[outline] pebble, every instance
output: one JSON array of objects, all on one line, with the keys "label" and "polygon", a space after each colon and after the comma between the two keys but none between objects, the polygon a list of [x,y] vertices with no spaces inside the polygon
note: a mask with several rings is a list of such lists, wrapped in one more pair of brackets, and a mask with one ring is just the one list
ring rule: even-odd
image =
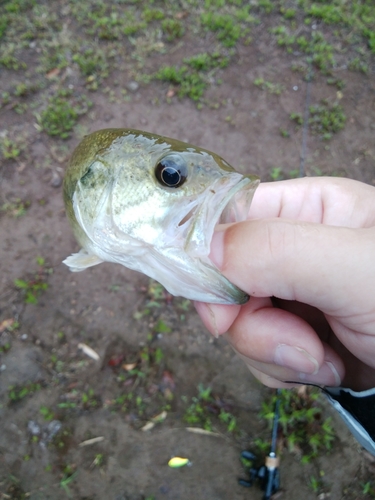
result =
[{"label": "pebble", "polygon": [[62,426],[62,423],[58,420],[53,420],[48,424],[46,434],[47,434],[46,438],[48,442],[49,441],[52,440],[55,435],[59,432]]},{"label": "pebble", "polygon": [[139,88],[139,84],[135,81],[130,81],[126,84],[126,88],[130,91],[132,92],[136,92]]},{"label": "pebble", "polygon": [[28,420],[27,428],[28,430],[33,436],[38,435],[41,433],[41,429],[40,427],[35,421],[31,420],[29,422]]},{"label": "pebble", "polygon": [[60,175],[56,172],[53,172],[52,177],[50,183],[51,186],[55,188],[59,188],[60,187],[62,183],[62,179]]}]

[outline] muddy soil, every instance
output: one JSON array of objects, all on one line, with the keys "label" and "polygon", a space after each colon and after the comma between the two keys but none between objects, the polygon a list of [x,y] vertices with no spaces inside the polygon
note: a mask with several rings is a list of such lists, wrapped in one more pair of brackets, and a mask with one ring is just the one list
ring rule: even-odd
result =
[{"label": "muddy soil", "polygon": [[[269,424],[258,417],[262,403],[271,391],[259,385],[222,339],[212,339],[203,327],[191,303],[170,296],[144,276],[114,264],[103,264],[80,273],[71,273],[61,261],[78,249],[64,212],[61,182],[69,155],[84,133],[107,127],[129,127],[167,135],[215,151],[241,172],[258,174],[263,181],[289,176],[300,167],[303,128],[290,121],[290,113],[304,113],[308,86],[310,104],[325,98],[338,99],[347,116],[345,127],[327,142],[309,132],[307,137],[305,175],[343,175],[375,185],[375,93],[374,64],[369,74],[353,72],[342,66],[336,71],[346,84],[342,91],[326,83],[326,77],[317,71],[311,83],[291,68],[299,54],[290,54],[278,47],[267,32],[268,18],[258,25],[251,44],[239,44],[229,66],[220,71],[221,85],[212,85],[205,93],[206,103],[200,110],[189,98],[179,99],[168,84],[160,82],[133,85],[126,101],[114,102],[106,92],[91,92],[92,107],[67,140],[57,140],[35,127],[35,118],[31,111],[21,116],[5,105],[1,110],[1,129],[27,135],[27,149],[16,159],[1,159],[1,206],[8,206],[0,214],[0,330],[2,351],[0,355],[0,498],[115,500],[168,499],[242,500],[262,498],[262,492],[256,484],[250,490],[237,485],[237,478],[246,476],[240,461],[240,450],[255,447],[256,439],[269,440]],[[289,500],[322,498],[341,499],[366,498],[360,485],[370,479],[370,460],[322,398],[323,415],[333,417],[336,435],[332,450],[320,454],[308,464],[302,464],[298,451],[284,449],[281,460],[282,497]],[[236,430],[231,433],[213,411],[213,435],[191,433],[184,415],[199,387],[211,387],[221,406],[236,417]],[[154,71],[163,64],[169,64],[203,50],[205,42],[186,33],[174,50],[154,54],[147,63]],[[252,83],[258,78],[279,83],[284,90],[279,94],[266,91]],[[180,469],[168,468],[168,460],[173,456],[189,457],[191,464]],[[128,73],[116,69],[105,85],[131,80]],[[1,75],[1,88],[10,88],[16,72],[8,70]],[[27,303],[26,289],[14,284],[17,279],[27,283],[38,303]],[[98,359],[92,359],[79,347],[83,344],[96,351]],[[161,417],[149,431],[141,429],[157,415]],[[25,213],[15,217],[20,202],[24,203]],[[319,488],[312,487],[311,476],[320,480]],[[144,375],[128,375],[136,366]],[[31,288],[46,282],[48,289]]]}]

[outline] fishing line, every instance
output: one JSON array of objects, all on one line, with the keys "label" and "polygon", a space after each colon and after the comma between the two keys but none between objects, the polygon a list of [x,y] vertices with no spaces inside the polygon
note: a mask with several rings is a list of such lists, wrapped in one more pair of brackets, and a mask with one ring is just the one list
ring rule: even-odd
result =
[{"label": "fishing line", "polygon": [[310,99],[312,80],[313,73],[312,70],[312,59],[308,57],[308,70],[306,78],[307,84],[306,89],[305,106],[303,119],[302,138],[301,150],[300,159],[299,176],[300,178],[305,176],[305,165],[307,150],[308,127],[309,123],[310,113]]},{"label": "fishing line", "polygon": [[[277,389],[272,429],[271,447],[270,452],[266,458],[265,464],[258,468],[252,467],[249,468],[249,479],[239,479],[239,484],[246,487],[252,486],[255,480],[260,480],[262,488],[265,492],[262,500],[270,500],[272,497],[280,488],[279,458],[277,456],[277,439],[280,415],[281,395],[281,389]],[[307,147],[308,131],[310,115],[310,99],[313,73],[312,62],[312,57],[307,58],[308,68],[306,78],[306,95],[304,105],[301,150],[300,155],[299,178],[305,177],[305,165],[307,153]],[[256,456],[252,453],[248,451],[242,451],[241,457],[251,462],[256,461]],[[306,385],[316,385],[314,384],[303,384]]]}]

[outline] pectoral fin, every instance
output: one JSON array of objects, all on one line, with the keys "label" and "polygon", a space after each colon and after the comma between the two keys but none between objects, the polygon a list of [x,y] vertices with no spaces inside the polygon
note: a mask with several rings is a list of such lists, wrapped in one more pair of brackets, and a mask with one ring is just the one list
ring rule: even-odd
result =
[{"label": "pectoral fin", "polygon": [[89,267],[97,265],[103,262],[100,258],[93,254],[88,254],[85,250],[81,249],[79,252],[71,255],[62,262],[69,267],[71,272],[79,272],[84,270]]}]

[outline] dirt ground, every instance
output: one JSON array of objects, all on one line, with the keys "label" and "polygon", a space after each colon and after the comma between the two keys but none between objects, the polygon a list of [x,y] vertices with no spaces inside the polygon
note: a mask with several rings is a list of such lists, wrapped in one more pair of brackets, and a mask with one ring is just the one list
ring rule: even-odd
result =
[{"label": "dirt ground", "polygon": [[[41,54],[42,35],[29,38],[16,54],[28,69],[1,66],[0,80],[3,102],[0,112],[0,135],[2,139],[0,216],[0,498],[115,500],[168,499],[243,500],[263,497],[257,484],[247,490],[237,484],[237,478],[246,476],[239,457],[241,450],[254,448],[256,439],[269,440],[269,424],[258,417],[263,401],[270,395],[251,375],[222,339],[212,339],[203,327],[191,303],[181,298],[172,298],[148,278],[114,264],[103,264],[80,273],[71,273],[61,261],[78,248],[65,216],[60,184],[69,155],[85,133],[110,126],[141,129],[176,138],[215,151],[240,171],[260,175],[262,182],[295,176],[301,162],[303,128],[290,119],[292,112],[304,115],[307,95],[311,106],[325,99],[339,103],[346,116],[345,126],[326,141],[308,129],[304,174],[346,176],[375,185],[375,55],[367,55],[368,71],[353,71],[344,60],[351,50],[337,50],[337,64],[326,73],[312,65],[313,77],[309,85],[306,80],[306,54],[293,48],[290,52],[278,45],[269,28],[278,24],[279,11],[254,10],[258,22],[251,26],[251,41],[239,39],[232,50],[228,66],[217,70],[198,104],[187,97],[178,98],[178,85],[141,77],[200,53],[215,50],[218,43],[214,32],[194,31],[194,12],[189,12],[188,2],[181,2],[172,12],[175,19],[183,19],[184,33],[172,41],[159,37],[163,50],[149,50],[139,55],[142,36],[134,46],[122,40],[99,40],[99,44],[124,45],[125,61],[110,68],[108,77],[100,77],[97,91],[87,90],[87,81],[69,55],[66,67],[49,67],[42,76],[35,70]],[[322,398],[324,417],[332,416],[336,435],[332,450],[302,465],[300,454],[284,449],[281,460],[282,499],[370,499],[364,488],[373,475],[373,464]],[[38,119],[46,104],[62,85],[77,94],[87,93],[92,104],[66,139],[48,135]],[[186,411],[198,393],[199,387],[211,387],[215,398],[212,436],[187,431]],[[80,41],[82,34],[71,2],[39,2],[62,23],[65,39]],[[43,77],[46,84],[33,93],[15,95],[14,90],[20,82],[35,81]],[[217,417],[220,407],[236,416],[236,430],[231,433]],[[166,464],[172,456],[188,457],[191,465],[174,470]],[[90,346],[100,357],[94,361],[78,345]],[[6,154],[11,148],[4,137],[19,145],[20,153]],[[138,2],[117,2],[124,14]],[[159,420],[148,432],[141,429],[159,414]],[[327,84],[328,76],[344,81],[346,86]],[[317,23],[328,37],[336,27]],[[302,25],[301,30],[311,34],[316,25]],[[29,19],[32,6],[28,6],[19,15]],[[12,31],[0,41],[6,50]],[[81,444],[95,437],[97,442]],[[294,70],[301,63],[303,72]]]}]

